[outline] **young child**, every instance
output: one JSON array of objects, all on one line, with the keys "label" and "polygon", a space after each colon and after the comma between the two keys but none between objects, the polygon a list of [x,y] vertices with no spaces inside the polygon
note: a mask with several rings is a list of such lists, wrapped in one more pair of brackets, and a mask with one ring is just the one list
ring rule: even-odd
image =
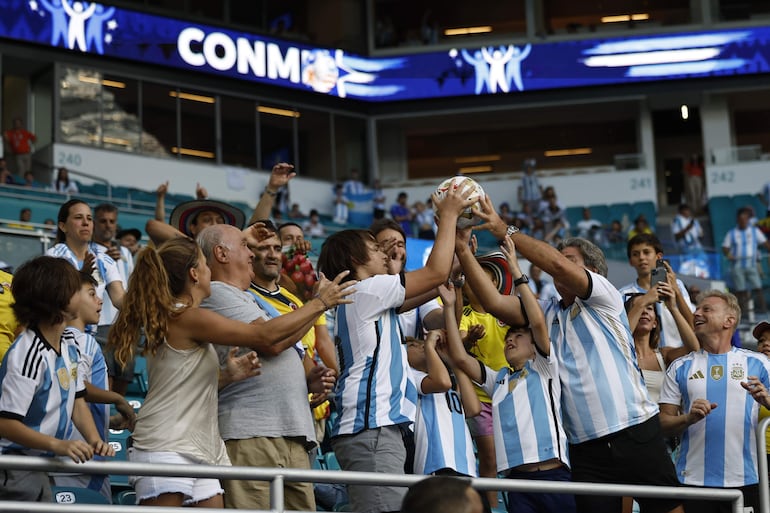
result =
[{"label": "young child", "polygon": [[478,476],[472,440],[464,418],[478,415],[481,407],[470,380],[462,371],[457,370],[453,373],[447,368],[438,353],[438,346],[445,346],[445,337],[440,330],[431,330],[423,341],[412,337],[406,337],[407,355],[411,374],[418,391],[418,409],[414,425],[415,439],[415,455],[414,470],[418,474]]},{"label": "young child", "polygon": [[[100,346],[94,336],[86,333],[86,325],[97,323],[103,302],[96,292],[97,282],[91,275],[80,272],[80,299],[76,318],[70,322],[65,334],[73,337],[80,354],[78,373],[82,377],[86,387],[86,400],[101,440],[108,440],[110,427],[121,429],[125,427],[132,429],[137,415],[122,395],[109,390],[109,384],[107,366]],[[99,492],[110,502],[112,498],[109,476],[105,474],[52,474],[54,482],[57,486],[72,486],[86,488]],[[69,434],[68,440],[84,440],[83,436],[75,427]],[[109,404],[115,404],[119,413],[111,419]]]},{"label": "young child", "polygon": [[[492,409],[497,465],[497,470],[509,478],[566,481],[571,481],[567,451],[567,438],[562,426],[560,403],[560,390],[557,361],[551,353],[550,342],[544,315],[518,264],[512,240],[507,237],[502,248],[515,278],[516,291],[520,294],[522,307],[527,313],[529,326],[511,327],[506,335],[504,352],[508,367],[497,372],[481,363],[465,351],[456,326],[454,306],[457,296],[443,287],[439,289],[443,301],[449,351],[453,363],[484,389],[492,398]],[[576,510],[573,495],[549,493],[508,492],[508,511],[572,512]]]},{"label": "young child", "polygon": [[[80,280],[77,269],[65,260],[42,255],[23,264],[14,277],[12,289],[15,300],[13,309],[19,322],[27,327],[12,345],[0,367],[0,451],[4,454],[44,456],[66,456],[77,462],[89,461],[94,455],[113,456],[115,451],[100,437],[84,398],[85,390],[83,378],[78,371],[79,357],[73,334],[65,331],[68,322],[75,318],[80,303]],[[5,469],[0,484],[0,500],[9,500],[49,502],[53,499],[48,476],[45,472]],[[69,440],[67,436],[71,428],[71,420],[86,440]]]},{"label": "young child", "polygon": [[333,222],[339,224],[344,225],[348,223],[350,201],[344,194],[344,192],[342,184],[337,184],[334,188],[335,199],[334,200],[334,215]]}]

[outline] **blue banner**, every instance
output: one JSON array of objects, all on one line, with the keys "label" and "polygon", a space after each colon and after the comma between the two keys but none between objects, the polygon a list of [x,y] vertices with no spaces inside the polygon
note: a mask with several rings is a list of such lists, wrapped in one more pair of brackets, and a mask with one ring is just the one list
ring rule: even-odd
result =
[{"label": "blue banner", "polygon": [[458,47],[450,50],[383,58],[357,56],[340,49],[322,48],[93,3],[68,0],[0,0],[0,37],[86,53],[154,64],[340,97],[376,102],[497,94],[517,94],[525,91],[733,75],[748,75],[770,72],[770,26],[728,30],[515,45],[511,44],[482,47]]}]

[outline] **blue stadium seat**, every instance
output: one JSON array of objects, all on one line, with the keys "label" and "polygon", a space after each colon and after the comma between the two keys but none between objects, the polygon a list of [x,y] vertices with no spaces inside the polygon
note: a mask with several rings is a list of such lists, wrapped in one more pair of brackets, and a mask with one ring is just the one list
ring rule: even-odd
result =
[{"label": "blue stadium seat", "polygon": [[588,208],[590,209],[592,218],[597,220],[603,224],[607,224],[611,221],[610,216],[610,208],[606,205],[593,205]]},{"label": "blue stadium seat", "polygon": [[52,492],[53,502],[61,504],[111,504],[103,495],[96,491],[85,488],[65,486],[51,486]]},{"label": "blue stadium seat", "polygon": [[606,224],[610,223],[614,220],[622,221],[625,215],[630,222],[634,218],[632,205],[629,203],[619,203],[610,205],[609,210],[609,218]]},{"label": "blue stadium seat", "polygon": [[342,470],[339,464],[335,454],[332,450],[323,455],[324,460],[326,469],[331,470]]},{"label": "blue stadium seat", "polygon": [[145,357],[137,354],[135,358],[134,380],[129,384],[126,391],[126,395],[145,397],[148,390],[148,385],[147,362]]},{"label": "blue stadium seat", "polygon": [[130,490],[123,490],[114,495],[113,500],[114,504],[125,505],[136,505],[136,491],[128,489]]},{"label": "blue stadium seat", "polygon": [[633,213],[631,220],[642,214],[644,215],[653,231],[656,231],[656,219],[657,215],[655,206],[652,201],[647,201],[643,202],[638,202],[631,204]]},{"label": "blue stadium seat", "polygon": [[572,206],[574,207],[568,207],[565,209],[565,213],[567,220],[574,231],[576,225],[582,218],[582,212],[584,207]]}]

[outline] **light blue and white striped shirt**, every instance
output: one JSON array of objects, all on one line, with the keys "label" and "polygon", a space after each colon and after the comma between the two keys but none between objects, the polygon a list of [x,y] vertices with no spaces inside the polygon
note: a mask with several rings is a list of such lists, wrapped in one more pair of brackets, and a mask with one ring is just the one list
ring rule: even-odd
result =
[{"label": "light blue and white striped shirt", "polygon": [[765,236],[757,226],[749,226],[744,229],[740,229],[736,226],[726,234],[722,244],[722,248],[729,248],[731,254],[735,257],[734,264],[737,268],[749,268],[756,267],[758,256],[758,246],[765,243],[767,240]]},{"label": "light blue and white striped shirt", "polygon": [[728,353],[712,354],[702,350],[688,354],[674,361],[667,371],[659,403],[678,405],[683,412],[689,412],[693,401],[700,398],[717,404],[717,408],[713,410],[703,419],[690,426],[683,432],[680,453],[675,466],[681,483],[689,485],[716,487],[741,487],[758,483],[756,441],[759,405],[740,384],[750,376],[757,376],[766,387],[770,388],[770,363],[764,355],[733,347]]},{"label": "light blue and white striped shirt", "polygon": [[559,382],[557,360],[551,356],[546,359],[536,351],[535,361],[528,361],[519,372],[505,367],[498,372],[480,363],[483,381],[479,384],[492,399],[494,439],[498,473],[523,465],[557,459],[569,466],[567,439],[563,426],[560,407],[561,389]]},{"label": "light blue and white striped shirt", "polygon": [[[115,266],[118,272],[123,288],[127,290],[129,277],[134,268],[134,264],[133,257],[127,247],[120,246],[121,255],[121,259],[115,262]],[[119,311],[112,303],[108,293],[105,290],[101,295],[103,303],[98,325],[112,325]],[[103,254],[112,260],[106,253],[109,248],[97,243],[93,243],[92,248],[97,255]]]},{"label": "light blue and white striped shirt", "polygon": [[692,220],[693,226],[689,229],[681,239],[675,241],[679,250],[683,253],[688,253],[697,251],[702,249],[702,245],[700,241],[704,234],[701,225],[697,219],[685,217],[681,215],[677,215],[673,220],[671,224],[671,229],[672,235],[677,234],[689,225]]},{"label": "light blue and white striped shirt", "polygon": [[576,298],[573,304],[565,308],[557,300],[541,303],[549,326],[553,352],[559,363],[559,373],[562,389],[562,413],[569,442],[575,444],[595,439],[644,422],[658,413],[658,406],[650,400],[638,366],[634,345],[621,295],[607,279],[587,270],[589,280],[589,293],[586,299]]},{"label": "light blue and white striped shirt", "polygon": [[536,201],[541,199],[542,193],[541,193],[539,180],[535,172],[528,174],[526,172],[522,174],[521,183],[521,197],[523,201],[531,202]]},{"label": "light blue and white striped shirt", "polygon": [[336,386],[339,414],[332,425],[332,436],[344,434],[355,434],[368,429],[413,422],[416,414],[417,392],[408,370],[406,347],[403,343],[396,309],[403,304],[405,297],[404,279],[402,275],[375,275],[356,284],[356,292],[351,295],[352,303],[340,305],[336,308],[334,336],[340,370]]},{"label": "light blue and white striped shirt", "polygon": [[439,470],[448,468],[465,475],[477,477],[476,461],[472,439],[466,423],[461,397],[457,392],[457,383],[453,379],[453,388],[444,393],[421,393],[421,383],[427,376],[425,372],[410,368],[412,378],[418,389],[418,408],[414,427],[415,439],[415,450],[414,471],[418,474],[431,474]]},{"label": "light blue and white striped shirt", "polygon": [[[683,346],[683,342],[674,318],[670,310],[662,303],[656,303],[655,308],[661,325],[659,346],[669,348],[678,348]],[[643,294],[648,291],[641,287],[640,287],[636,281],[620,288],[619,291],[623,296],[624,302],[629,294],[634,294],[639,293]],[[695,308],[690,301],[689,294],[683,282],[677,278],[677,285],[684,299],[692,312]]]},{"label": "light blue and white striped shirt", "polygon": [[[60,340],[59,354],[41,334],[31,329],[27,329],[19,335],[6,354],[0,367],[0,417],[15,419],[37,432],[65,441],[72,428],[71,420],[76,395],[85,394],[84,382],[78,371],[79,353],[72,333],[65,331]],[[19,451],[27,455],[40,456],[53,456],[52,452],[24,447],[5,438],[0,438],[0,452]]]}]

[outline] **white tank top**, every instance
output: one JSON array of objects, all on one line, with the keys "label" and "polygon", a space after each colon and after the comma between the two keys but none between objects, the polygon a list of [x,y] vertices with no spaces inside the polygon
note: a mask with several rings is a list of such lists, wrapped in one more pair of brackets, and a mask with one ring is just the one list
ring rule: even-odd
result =
[{"label": "white tank top", "polygon": [[[657,404],[659,401],[662,385],[665,377],[665,370],[649,370],[641,369],[645,384],[651,400]],[[654,353],[659,363],[661,369],[665,369],[665,363],[661,354],[657,349]]]}]

